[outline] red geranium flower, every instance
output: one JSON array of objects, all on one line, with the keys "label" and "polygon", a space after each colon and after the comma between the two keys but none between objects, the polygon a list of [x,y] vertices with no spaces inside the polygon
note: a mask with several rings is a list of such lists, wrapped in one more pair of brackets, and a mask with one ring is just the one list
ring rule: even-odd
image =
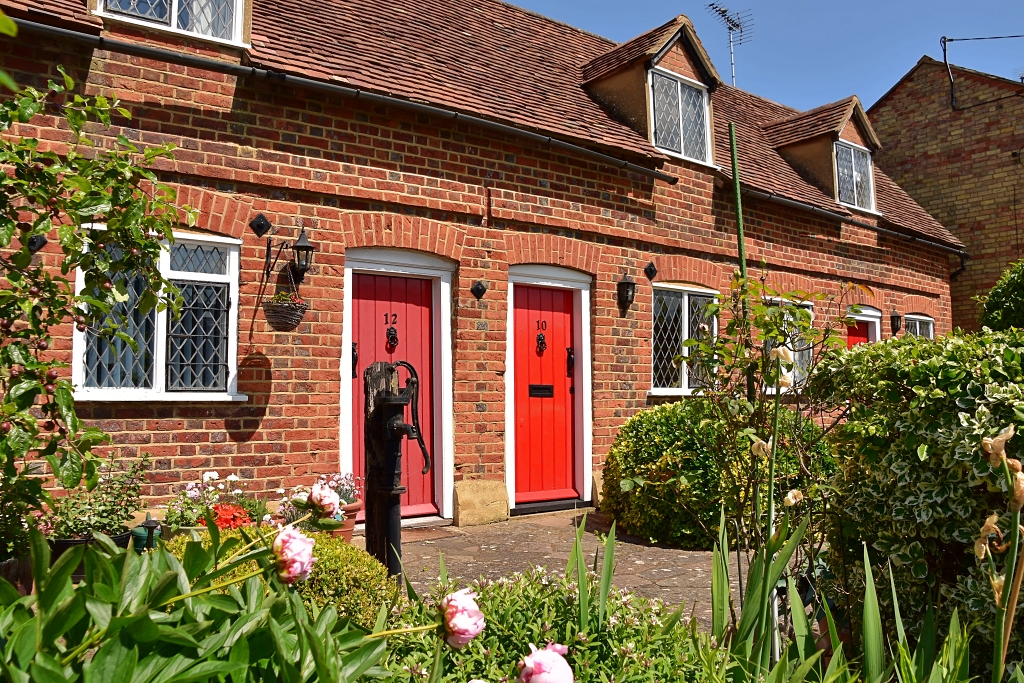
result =
[{"label": "red geranium flower", "polygon": [[[215,516],[215,523],[218,529],[236,529],[240,527],[252,525],[252,521],[245,510],[240,505],[226,503],[212,505],[212,510]],[[205,518],[198,521],[204,526],[206,525]]]}]

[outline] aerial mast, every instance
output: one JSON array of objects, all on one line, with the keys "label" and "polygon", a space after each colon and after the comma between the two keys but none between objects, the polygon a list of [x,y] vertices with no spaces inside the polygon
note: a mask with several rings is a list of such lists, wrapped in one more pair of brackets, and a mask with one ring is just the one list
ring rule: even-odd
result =
[{"label": "aerial mast", "polygon": [[738,12],[731,12],[726,8],[718,3],[712,2],[707,5],[708,10],[725,26],[728,31],[732,81],[732,85],[736,87],[735,51],[735,47],[751,40],[753,36],[753,23],[750,10]]}]

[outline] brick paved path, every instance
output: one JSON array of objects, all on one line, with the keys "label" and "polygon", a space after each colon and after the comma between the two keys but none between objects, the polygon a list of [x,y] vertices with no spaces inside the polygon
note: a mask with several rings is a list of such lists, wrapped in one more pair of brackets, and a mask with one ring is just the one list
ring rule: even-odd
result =
[{"label": "brick paved path", "polygon": [[[580,518],[575,512],[513,517],[509,522],[466,528],[438,527],[403,530],[403,563],[416,590],[434,583],[438,576],[438,555],[442,553],[449,574],[466,582],[481,576],[492,579],[537,565],[564,572],[572,546],[575,526]],[[711,552],[687,551],[654,546],[632,537],[618,535],[615,553],[616,563],[613,584],[620,588],[629,588],[646,597],[659,598],[671,605],[686,604],[703,625],[710,625]],[[607,533],[609,522],[600,512],[588,515],[584,544],[589,566],[593,564],[594,553],[600,544],[596,532]],[[730,573],[735,600],[737,595],[735,558],[733,554]]]}]

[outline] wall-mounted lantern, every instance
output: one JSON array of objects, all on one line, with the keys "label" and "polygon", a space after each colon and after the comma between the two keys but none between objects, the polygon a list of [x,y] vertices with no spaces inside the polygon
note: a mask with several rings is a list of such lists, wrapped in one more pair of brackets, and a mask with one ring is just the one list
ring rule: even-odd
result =
[{"label": "wall-mounted lantern", "polygon": [[894,308],[892,311],[890,318],[891,328],[892,335],[895,336],[900,330],[902,326],[902,318],[898,311]]},{"label": "wall-mounted lantern", "polygon": [[315,247],[307,238],[305,228],[303,228],[298,238],[291,246],[293,257],[291,266],[295,279],[301,281],[312,265],[313,255]]},{"label": "wall-mounted lantern", "polygon": [[635,300],[636,284],[627,274],[624,274],[622,279],[617,284],[617,301],[620,308],[625,309],[629,308]]}]

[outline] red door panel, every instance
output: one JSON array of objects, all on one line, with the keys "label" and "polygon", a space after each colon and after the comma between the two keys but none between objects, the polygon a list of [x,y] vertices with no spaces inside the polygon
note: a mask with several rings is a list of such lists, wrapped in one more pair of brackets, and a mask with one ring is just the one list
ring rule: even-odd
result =
[{"label": "red door panel", "polygon": [[869,334],[869,323],[861,321],[852,326],[848,326],[848,349],[858,344],[866,343],[870,341]]},{"label": "red door panel", "polygon": [[[353,412],[353,475],[358,478],[364,477],[365,467],[364,433],[364,396],[363,373],[372,362],[406,360],[416,368],[419,379],[419,420],[424,440],[433,459],[437,453],[434,446],[433,355],[433,308],[432,285],[431,280],[355,273],[353,297],[353,338],[357,360],[355,376],[352,380]],[[402,516],[430,515],[438,512],[434,489],[434,471],[422,476],[423,456],[417,444],[405,439],[402,463],[402,484],[408,488],[402,499]],[[398,344],[390,344],[388,332],[392,327]],[[408,373],[400,369],[400,383],[403,387]],[[405,419],[411,425],[411,413],[407,408]]]},{"label": "red door panel", "polygon": [[575,489],[574,407],[573,378],[569,377],[567,359],[573,347],[573,297],[571,291],[516,285],[514,289],[514,361],[516,489],[516,503],[578,498],[580,493]]}]

